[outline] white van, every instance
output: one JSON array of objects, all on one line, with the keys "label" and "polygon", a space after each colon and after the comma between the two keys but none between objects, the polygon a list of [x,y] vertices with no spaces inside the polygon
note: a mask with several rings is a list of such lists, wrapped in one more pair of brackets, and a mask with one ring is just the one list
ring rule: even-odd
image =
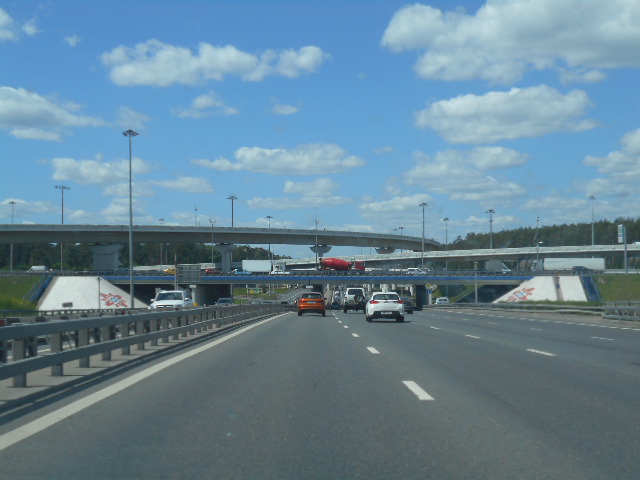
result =
[{"label": "white van", "polygon": [[437,299],[436,297],[435,304],[437,305],[448,304],[450,303],[448,297],[438,297]]}]

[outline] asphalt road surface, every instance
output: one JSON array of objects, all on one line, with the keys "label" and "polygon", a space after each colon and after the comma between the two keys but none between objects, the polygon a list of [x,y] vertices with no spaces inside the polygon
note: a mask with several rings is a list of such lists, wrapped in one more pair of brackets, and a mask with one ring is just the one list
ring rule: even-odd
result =
[{"label": "asphalt road surface", "polygon": [[161,356],[146,365],[78,391],[73,390],[0,418],[0,478],[39,479],[564,479],[633,479],[640,470],[640,329],[581,323],[578,318],[563,320],[543,315],[479,314],[467,310],[433,310],[407,315],[405,323],[381,320],[366,324],[362,312],[327,311],[327,316],[287,314],[168,356]]}]

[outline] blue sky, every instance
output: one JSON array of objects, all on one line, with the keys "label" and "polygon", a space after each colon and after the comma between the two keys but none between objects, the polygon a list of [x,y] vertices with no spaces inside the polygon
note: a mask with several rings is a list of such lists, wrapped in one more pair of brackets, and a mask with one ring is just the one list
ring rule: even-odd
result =
[{"label": "blue sky", "polygon": [[[488,210],[495,209],[493,231],[540,225],[590,222],[592,218],[638,217],[640,201],[640,74],[640,4],[637,0],[431,1],[410,4],[403,1],[256,1],[60,1],[0,0],[0,148],[3,170],[0,182],[0,222],[34,223],[55,224],[61,221],[61,191],[54,186],[65,185],[65,224],[128,224],[128,140],[121,133],[130,128],[140,133],[133,139],[134,219],[135,224],[199,225],[231,226],[231,195],[235,195],[234,226],[292,228],[318,228],[421,236],[423,201],[426,237],[440,241],[490,229]],[[276,253],[307,257],[307,247],[275,247]],[[333,254],[356,254],[356,249],[336,248]]]}]

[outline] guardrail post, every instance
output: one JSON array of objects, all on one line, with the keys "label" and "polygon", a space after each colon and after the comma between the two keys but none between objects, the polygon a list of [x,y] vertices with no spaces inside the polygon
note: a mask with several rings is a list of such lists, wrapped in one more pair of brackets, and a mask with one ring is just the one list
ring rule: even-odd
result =
[{"label": "guardrail post", "polygon": [[[182,326],[182,320],[180,316],[176,316],[178,317],[173,317],[172,322],[173,320],[173,326],[174,328]],[[179,335],[180,334],[176,333],[172,336],[173,340],[179,340]]]},{"label": "guardrail post", "polygon": [[[89,342],[89,330],[85,328],[78,330],[78,347],[88,346]],[[90,356],[79,359],[79,368],[90,368]]]},{"label": "guardrail post", "polygon": [[[185,317],[180,317],[184,319],[184,324],[185,326],[189,326],[190,324],[189,318],[190,320],[190,318],[188,314],[186,315],[183,316]],[[184,338],[188,337],[188,330],[186,330],[180,335]]]},{"label": "guardrail post", "polygon": [[[163,318],[161,321],[161,326],[162,330],[167,330],[169,327],[169,319],[167,318]],[[161,339],[163,343],[168,343],[169,341],[169,336],[167,335],[166,337],[162,337],[162,339]]]},{"label": "guardrail post", "polygon": [[[13,339],[12,345],[13,361],[17,361],[25,359],[25,339]],[[26,373],[13,377],[13,387],[18,388],[23,388],[27,386],[27,379]]]},{"label": "guardrail post", "polygon": [[[107,341],[115,339],[115,331],[113,326],[104,326],[101,330],[101,335],[102,341]],[[110,350],[102,353],[102,361],[112,361],[112,351]]]},{"label": "guardrail post", "polygon": [[[135,324],[135,331],[136,335],[142,335],[144,332],[144,321],[137,321]],[[144,350],[145,348],[145,343],[144,341],[142,342],[137,344],[137,349],[140,350]]]},{"label": "guardrail post", "polygon": [[[130,332],[129,329],[130,327],[128,322],[124,322],[119,325],[120,329],[120,334],[121,338],[125,338],[130,336]],[[121,351],[122,355],[130,355],[130,345],[125,345],[127,346],[123,346]]]},{"label": "guardrail post", "polygon": [[[52,334],[50,338],[50,346],[52,354],[57,353],[62,351],[62,344],[63,332],[58,332]],[[51,376],[63,376],[63,364],[62,364],[53,365],[50,372]]]},{"label": "guardrail post", "polygon": [[[152,319],[149,323],[150,323],[149,330],[150,334],[152,332],[156,332],[158,329],[158,324],[159,320],[156,319]],[[150,341],[150,345],[153,346],[158,346],[158,340],[159,339],[155,338]]]}]

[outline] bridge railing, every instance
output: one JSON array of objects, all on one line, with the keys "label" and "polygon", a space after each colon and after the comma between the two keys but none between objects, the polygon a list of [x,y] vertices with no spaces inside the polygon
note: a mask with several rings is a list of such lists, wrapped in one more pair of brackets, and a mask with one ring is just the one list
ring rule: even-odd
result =
[{"label": "bridge railing", "polygon": [[[130,355],[131,346],[136,345],[138,350],[144,350],[147,343],[151,346],[172,345],[177,340],[186,340],[188,336],[201,333],[225,326],[272,315],[285,311],[285,306],[277,304],[259,304],[222,307],[204,307],[180,310],[160,311],[77,319],[48,321],[30,324],[15,324],[0,328],[0,380],[13,378],[13,387],[27,387],[27,373],[51,367],[51,376],[62,376],[65,363],[78,360],[81,368],[90,368],[90,357],[102,353],[102,360],[110,361],[113,350],[122,349],[122,355]],[[38,351],[38,339],[45,339],[50,345],[50,352],[44,354]]]}]

